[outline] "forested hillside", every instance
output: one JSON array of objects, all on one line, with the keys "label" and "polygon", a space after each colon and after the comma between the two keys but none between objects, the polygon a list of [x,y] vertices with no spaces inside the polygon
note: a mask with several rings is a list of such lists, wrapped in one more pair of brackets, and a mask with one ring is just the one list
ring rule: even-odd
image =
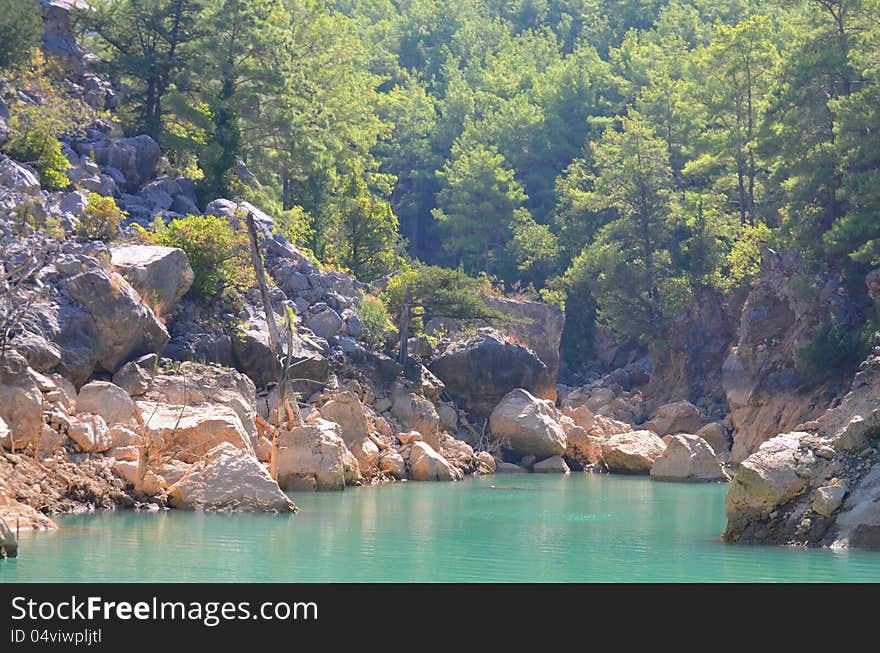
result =
[{"label": "forested hillside", "polygon": [[[80,13],[80,34],[114,80],[127,88],[122,117],[130,134],[151,134],[166,153],[168,171],[195,179],[202,204],[224,196],[258,200],[289,238],[323,260],[369,282],[415,259],[490,277],[494,284],[566,306],[569,356],[589,357],[594,323],[611,330],[620,343],[642,343],[658,337],[700,288],[737,291],[757,272],[763,246],[801,253],[809,269],[842,272],[864,296],[863,274],[880,260],[880,3],[876,0],[791,0],[783,2],[735,0],[466,0],[99,0]],[[856,335],[840,336],[829,323],[823,334],[830,348],[857,348]],[[13,66],[25,48],[10,40],[2,46],[0,65]],[[13,31],[16,39],[35,38],[25,28]]]}]

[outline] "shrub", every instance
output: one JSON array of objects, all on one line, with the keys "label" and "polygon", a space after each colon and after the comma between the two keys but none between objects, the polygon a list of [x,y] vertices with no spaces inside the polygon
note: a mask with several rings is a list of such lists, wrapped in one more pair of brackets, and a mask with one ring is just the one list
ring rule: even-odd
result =
[{"label": "shrub", "polygon": [[726,259],[726,266],[729,270],[727,277],[727,288],[732,289],[744,286],[759,272],[764,250],[773,239],[773,231],[767,226],[760,222],[754,226],[745,226],[733,246]]},{"label": "shrub", "polygon": [[313,221],[310,215],[300,206],[295,206],[289,210],[280,212],[275,219],[275,231],[285,237],[285,239],[301,248],[312,238],[314,234]]},{"label": "shrub", "polygon": [[89,193],[86,206],[79,216],[80,223],[77,233],[83,239],[110,241],[118,236],[121,223],[128,214],[120,209],[113,198],[94,193]]},{"label": "shrub", "polygon": [[390,313],[380,298],[370,295],[364,295],[357,310],[362,326],[362,340],[373,349],[382,349],[393,334],[395,330]]},{"label": "shrub", "polygon": [[24,63],[28,60],[32,52],[38,45],[43,29],[39,0],[0,0],[0,34],[4,35],[0,41],[0,68],[5,68]]},{"label": "shrub", "polygon": [[806,378],[813,383],[820,383],[843,373],[860,360],[864,352],[862,342],[864,335],[855,329],[848,329],[841,325],[832,317],[817,327],[809,344],[798,352],[798,366]]},{"label": "shrub", "polygon": [[40,217],[33,212],[34,205],[30,202],[25,202],[15,207],[13,214],[13,227],[16,233],[21,236],[25,236],[29,235],[35,231],[40,231],[51,238],[58,240],[62,240],[65,236],[65,232],[60,219],[49,216],[44,216]]},{"label": "shrub", "polygon": [[59,190],[67,187],[71,183],[66,173],[71,164],[62,153],[62,144],[52,131],[49,123],[39,117],[38,107],[26,107],[10,121],[11,137],[5,149],[16,160],[34,166],[40,176],[42,186],[50,190]]},{"label": "shrub", "polygon": [[153,232],[141,229],[142,239],[151,244],[181,248],[186,253],[195,276],[191,292],[202,297],[212,297],[228,289],[242,292],[252,285],[255,279],[248,251],[248,237],[243,231],[234,229],[225,217],[210,215],[190,215],[171,221],[167,226],[157,220]]}]

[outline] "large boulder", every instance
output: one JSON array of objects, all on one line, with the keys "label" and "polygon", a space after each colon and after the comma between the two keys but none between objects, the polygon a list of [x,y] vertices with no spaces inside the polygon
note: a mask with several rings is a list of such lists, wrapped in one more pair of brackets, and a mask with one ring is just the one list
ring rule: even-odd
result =
[{"label": "large boulder", "polygon": [[714,450],[704,439],[695,435],[685,434],[669,436],[665,450],[656,460],[650,471],[652,480],[709,482],[724,480],[725,477]]},{"label": "large boulder", "polygon": [[[280,362],[271,347],[268,326],[262,317],[253,317],[245,323],[239,326],[232,342],[236,368],[247,375],[257,387],[264,387],[278,380],[281,370]],[[294,383],[294,390],[310,393],[329,378],[329,362],[323,355],[297,334],[294,334],[291,361],[297,379],[307,379],[316,383],[304,382]]]},{"label": "large boulder", "polygon": [[311,423],[288,431],[282,431],[279,436],[279,452],[277,464],[278,479],[282,487],[291,489],[302,487],[302,480],[312,480],[314,488],[318,490],[343,490],[346,484],[351,484],[360,480],[359,463],[343,441],[338,424],[318,418]]},{"label": "large boulder", "polygon": [[553,456],[537,462],[533,465],[532,470],[535,473],[560,473],[567,474],[571,471],[568,466],[561,456]]},{"label": "large boulder", "polygon": [[340,315],[330,307],[325,305],[316,312],[310,313],[306,320],[306,326],[314,332],[319,337],[329,340],[340,332],[343,326],[344,321]]},{"label": "large boulder", "polygon": [[593,464],[600,463],[602,459],[602,444],[605,437],[591,435],[583,428],[579,426],[575,426],[566,431],[566,436],[567,446],[565,454],[565,458],[573,464],[576,469],[581,469]]},{"label": "large boulder", "polygon": [[512,319],[500,326],[502,330],[533,351],[546,367],[546,372],[529,390],[539,398],[556,400],[556,385],[560,361],[559,349],[565,322],[565,313],[554,305],[540,302],[525,301],[494,297],[490,297],[485,300],[489,306],[500,311]]},{"label": "large boulder", "polygon": [[238,414],[232,408],[217,404],[204,404],[196,406],[166,404],[149,401],[139,401],[137,405],[144,421],[144,428],[163,439],[165,452],[172,457],[184,462],[193,463],[219,444],[228,443],[253,455],[252,442]]},{"label": "large boulder", "polygon": [[127,391],[111,383],[100,381],[93,381],[81,387],[76,400],[77,411],[81,413],[91,413],[99,415],[109,424],[128,424],[135,420],[136,413],[134,403]]},{"label": "large boulder", "polygon": [[179,301],[192,285],[194,278],[194,274],[184,251],[178,248],[133,244],[126,244],[112,247],[111,252],[111,263],[153,309],[158,315],[170,315]]},{"label": "large boulder", "polygon": [[375,469],[379,459],[380,453],[379,449],[373,440],[368,437],[363,437],[352,444],[350,449],[358,462],[360,473],[365,476],[371,476]]},{"label": "large boulder", "polygon": [[638,474],[648,474],[656,461],[661,456],[665,449],[665,444],[659,437],[650,431],[640,430],[621,434],[616,434],[603,441],[601,445],[602,455],[605,464],[610,471],[616,472]]},{"label": "large boulder", "polygon": [[409,461],[410,479],[418,481],[448,481],[461,480],[462,476],[460,472],[447,461],[443,456],[438,453],[426,442],[417,441],[412,443],[409,455]]},{"label": "large boulder", "polygon": [[175,508],[189,510],[245,511],[252,512],[294,512],[296,508],[292,501],[282,492],[277,482],[272,479],[266,468],[249,453],[228,443],[223,443],[213,448],[176,483],[168,489],[169,500]]},{"label": "large boulder", "polygon": [[38,175],[31,167],[22,165],[5,156],[0,155],[0,198],[6,193],[13,192],[17,194],[38,198],[40,194],[40,180]]},{"label": "large boulder", "polygon": [[43,422],[43,397],[39,376],[29,369],[27,361],[15,351],[8,349],[4,352],[0,352],[0,421],[7,427],[0,430],[0,446],[17,449],[36,441],[39,436]]},{"label": "large boulder", "polygon": [[49,54],[63,62],[65,70],[69,73],[77,74],[82,72],[85,52],[78,43],[73,26],[73,12],[92,9],[85,0],[41,0],[41,9],[43,20],[43,28],[42,47],[45,53]]},{"label": "large boulder", "polygon": [[661,437],[669,434],[682,433],[695,433],[706,424],[706,418],[698,408],[688,401],[682,400],[661,406],[654,417],[649,422],[645,423],[645,428],[652,431]]},{"label": "large boulder", "polygon": [[105,421],[99,414],[82,414],[68,426],[68,437],[78,445],[84,453],[103,453],[112,447],[113,442],[109,428]]},{"label": "large boulder", "polygon": [[89,156],[102,168],[111,168],[121,174],[122,187],[133,192],[153,178],[161,153],[159,146],[153,139],[146,135],[140,135],[122,139],[103,138],[96,141],[83,141],[76,144],[76,149],[79,154]]},{"label": "large boulder", "polygon": [[39,436],[43,424],[42,415],[42,408],[43,396],[37,387],[29,386],[0,384],[0,421],[5,425],[7,429],[0,429],[0,445],[8,449],[14,448],[19,449],[35,441]]},{"label": "large boulder", "polygon": [[421,396],[407,392],[401,385],[395,385],[391,394],[392,405],[391,410],[393,414],[407,430],[419,432],[426,440],[430,441],[438,434],[440,427],[440,419],[432,403]]},{"label": "large boulder", "polygon": [[353,392],[343,391],[320,408],[320,413],[323,418],[329,421],[334,422],[340,426],[342,437],[348,446],[357,440],[367,437],[369,432],[367,419],[363,406],[358,398]]},{"label": "large boulder", "polygon": [[93,348],[99,365],[108,372],[114,373],[125,362],[139,355],[150,353],[160,353],[168,342],[169,336],[164,326],[149,307],[145,306],[136,292],[122,277],[116,274],[112,276],[99,269],[91,269],[67,279],[67,289],[71,298],[84,308],[91,318],[94,325],[96,343]]},{"label": "large boulder", "polygon": [[747,523],[765,519],[779,507],[797,496],[807,485],[808,480],[799,473],[807,462],[799,440],[807,433],[793,432],[776,436],[760,445],[758,450],[741,463],[731,484],[725,503],[728,520],[727,531],[741,531]]},{"label": "large boulder", "polygon": [[494,438],[501,441],[507,448],[524,455],[534,455],[538,457],[546,457],[563,454],[566,450],[566,438],[563,428],[557,419],[557,414],[551,402],[537,398],[524,389],[515,389],[507,394],[491,413],[489,425]]},{"label": "large boulder", "polygon": [[456,347],[452,347],[431,362],[429,369],[445,384],[447,393],[476,418],[482,419],[490,415],[497,404],[511,391],[518,388],[538,392],[547,391],[548,368],[534,352],[526,348],[489,335],[484,335]]}]

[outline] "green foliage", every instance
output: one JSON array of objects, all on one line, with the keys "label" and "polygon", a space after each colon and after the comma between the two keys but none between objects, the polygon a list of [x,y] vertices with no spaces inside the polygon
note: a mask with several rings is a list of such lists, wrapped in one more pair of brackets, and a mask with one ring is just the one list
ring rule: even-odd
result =
[{"label": "green foliage", "polygon": [[32,165],[40,175],[41,185],[49,190],[59,190],[67,187],[71,183],[66,173],[71,164],[62,153],[62,146],[60,141],[50,129],[47,123],[39,119],[39,107],[27,107],[15,116],[11,126],[13,134],[5,148],[8,153],[18,161]]},{"label": "green foliage", "polygon": [[518,271],[528,274],[542,283],[555,267],[559,256],[559,244],[556,236],[552,233],[547,225],[538,224],[531,216],[526,209],[517,209],[514,214],[511,226],[513,237],[508,247],[517,264]]},{"label": "green foliage", "polygon": [[375,350],[382,350],[396,331],[391,319],[391,315],[381,298],[367,294],[362,297],[357,309],[357,313],[361,323],[363,341],[371,348]]},{"label": "green foliage", "polygon": [[860,331],[842,326],[832,317],[817,327],[809,344],[798,352],[797,360],[799,369],[811,383],[820,383],[849,370],[853,366],[862,358],[865,352],[863,345],[863,335]]},{"label": "green foliage", "polygon": [[772,239],[773,233],[764,223],[760,222],[753,226],[745,226],[733,245],[726,259],[726,265],[729,271],[725,280],[727,287],[734,288],[745,286],[759,271],[764,251]]},{"label": "green foliage", "polygon": [[158,220],[153,231],[141,230],[142,237],[147,243],[180,248],[186,253],[195,276],[191,292],[201,297],[214,297],[227,290],[241,292],[252,286],[255,282],[252,264],[248,254],[248,235],[241,229],[235,229],[226,218],[219,216],[201,216],[192,215],[172,220],[167,226]]},{"label": "green foliage", "polygon": [[510,237],[511,224],[516,213],[526,199],[524,191],[515,178],[514,171],[506,166],[504,157],[494,149],[480,145],[470,149],[458,144],[453,150],[453,158],[437,173],[441,183],[441,190],[437,196],[438,208],[433,211],[444,234],[443,248],[468,271],[474,273],[481,270],[491,273],[505,271],[507,265],[505,245]]},{"label": "green foliage", "polygon": [[432,317],[451,318],[467,321],[482,320],[504,320],[503,314],[487,305],[485,297],[492,289],[485,279],[472,278],[460,269],[450,269],[416,263],[392,278],[382,297],[393,315],[395,324],[399,324],[404,307],[409,305],[411,317],[420,323],[424,320]]},{"label": "green foliage", "polygon": [[89,193],[86,206],[78,217],[80,222],[77,232],[79,237],[88,240],[97,240],[110,241],[118,237],[121,224],[127,214],[119,208],[113,198],[94,193]]},{"label": "green foliage", "polygon": [[12,218],[13,228],[16,233],[21,236],[27,236],[35,231],[39,231],[52,238],[62,241],[65,236],[65,231],[59,219],[48,216],[38,217],[34,214],[32,202],[24,202],[16,206],[13,212]]},{"label": "green foliage", "polygon": [[310,238],[314,236],[313,219],[301,206],[295,206],[288,210],[280,212],[274,221],[275,231],[283,236],[289,241],[301,247],[305,247]]},{"label": "green foliage", "polygon": [[333,254],[329,261],[341,265],[359,279],[370,281],[386,274],[396,268],[400,262],[397,230],[398,222],[388,203],[371,193],[363,180],[351,175],[343,188],[341,197],[337,202],[332,231]]},{"label": "green foliage", "polygon": [[38,45],[43,29],[39,0],[0,0],[0,33],[2,37],[0,41],[0,68],[9,68],[26,62],[30,59],[32,52]]}]

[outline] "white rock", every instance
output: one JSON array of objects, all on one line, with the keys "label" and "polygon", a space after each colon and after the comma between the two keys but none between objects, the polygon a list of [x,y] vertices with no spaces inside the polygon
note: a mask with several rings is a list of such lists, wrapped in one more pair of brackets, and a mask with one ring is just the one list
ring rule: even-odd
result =
[{"label": "white rock", "polygon": [[267,469],[251,454],[225,441],[210,450],[203,459],[193,466],[186,475],[168,489],[168,494],[173,506],[180,509],[264,512],[291,512],[295,510],[295,506],[270,476]]}]

